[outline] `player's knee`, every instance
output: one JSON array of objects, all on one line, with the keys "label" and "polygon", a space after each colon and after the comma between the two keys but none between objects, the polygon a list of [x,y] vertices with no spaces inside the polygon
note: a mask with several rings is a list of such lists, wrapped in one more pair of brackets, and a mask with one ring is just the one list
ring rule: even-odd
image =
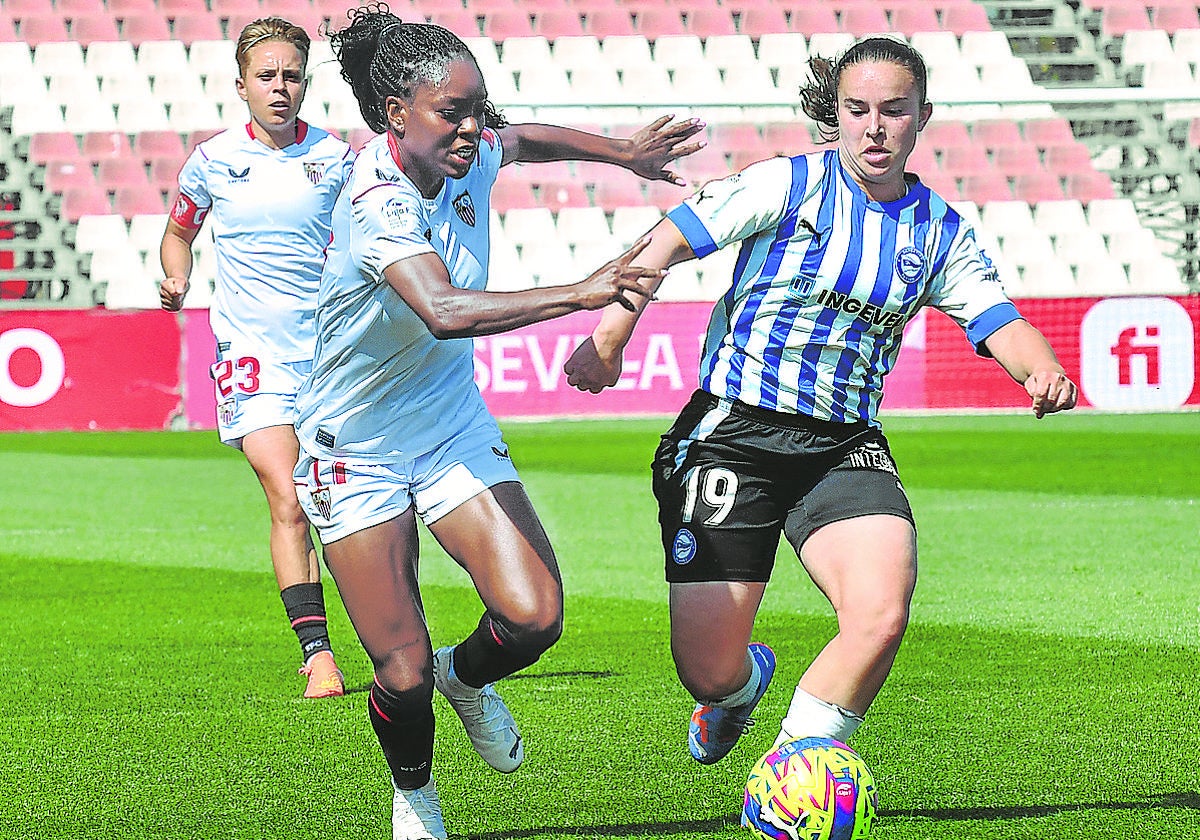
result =
[{"label": "player's knee", "polygon": [[846,616],[842,624],[842,633],[856,639],[859,645],[872,650],[881,652],[894,651],[900,644],[905,633],[909,618],[909,611],[907,603],[887,603],[875,605],[872,609],[857,611],[854,615]]},{"label": "player's knee", "polygon": [[407,646],[399,646],[380,651],[368,650],[377,681],[391,692],[430,692],[431,697],[433,688],[433,676],[432,659],[428,656],[416,656]]},{"label": "player's knee", "polygon": [[532,664],[538,660],[542,654],[558,641],[562,633],[562,611],[558,610],[546,610],[517,619],[512,617],[492,615],[491,620],[492,631],[500,645],[508,656],[522,668]]}]

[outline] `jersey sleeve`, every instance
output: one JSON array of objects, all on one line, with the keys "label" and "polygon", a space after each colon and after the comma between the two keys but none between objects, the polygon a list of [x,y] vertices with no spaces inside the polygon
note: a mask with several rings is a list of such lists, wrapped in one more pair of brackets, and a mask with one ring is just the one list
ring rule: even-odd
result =
[{"label": "jersey sleeve", "polygon": [[980,356],[990,356],[984,342],[989,336],[1009,323],[1022,317],[1005,292],[994,265],[978,245],[973,228],[964,222],[955,233],[945,265],[937,277],[931,291],[930,304],[945,313],[961,327]]},{"label": "jersey sleeve", "polygon": [[408,183],[393,183],[376,187],[354,201],[354,215],[360,233],[359,259],[362,269],[376,282],[380,282],[387,267],[406,258],[426,253],[437,253],[430,242],[431,228],[420,197]]},{"label": "jersey sleeve", "polygon": [[481,134],[477,164],[483,171],[489,182],[494,183],[498,175],[503,159],[503,145],[499,133],[492,128],[484,128]]},{"label": "jersey sleeve", "polygon": [[207,159],[201,147],[197,146],[191,153],[182,167],[178,177],[178,196],[172,208],[170,216],[173,221],[186,229],[199,229],[213,204],[207,181]]},{"label": "jersey sleeve", "polygon": [[773,158],[750,165],[740,172],[708,183],[680,205],[668,212],[667,216],[679,229],[697,257],[703,257],[729,244],[743,240],[761,231],[773,228],[780,222],[786,211],[793,179],[792,164],[789,158]]}]

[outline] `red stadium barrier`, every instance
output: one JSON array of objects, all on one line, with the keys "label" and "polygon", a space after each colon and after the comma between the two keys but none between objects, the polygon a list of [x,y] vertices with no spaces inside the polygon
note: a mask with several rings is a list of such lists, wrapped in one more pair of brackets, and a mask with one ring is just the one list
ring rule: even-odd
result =
[{"label": "red stadium barrier", "polygon": [[[117,313],[100,310],[39,312],[0,310],[0,430],[107,429],[164,429],[180,416],[189,428],[215,428],[215,409],[208,371],[214,349],[204,310],[186,310],[181,318],[158,312]],[[585,313],[476,341],[476,383],[498,417],[613,416],[676,413],[696,386],[700,345],[712,304],[662,301],[649,307],[627,352],[625,370],[617,387],[596,396],[570,388],[561,371],[563,362],[597,322],[598,313]],[[1200,347],[1200,296],[1187,297],[1034,299],[1018,302],[1021,312],[1050,339],[1070,376],[1081,386],[1081,405],[1108,410],[1167,411],[1200,407]],[[884,409],[1024,409],[1029,400],[992,360],[977,357],[959,329],[947,317],[927,310],[908,326],[903,350],[885,389]]]},{"label": "red stadium barrier", "polygon": [[73,311],[0,311],[0,431],[57,430],[167,429],[182,406],[179,385],[181,352],[180,331],[176,320],[159,312],[113,312],[98,309]]}]

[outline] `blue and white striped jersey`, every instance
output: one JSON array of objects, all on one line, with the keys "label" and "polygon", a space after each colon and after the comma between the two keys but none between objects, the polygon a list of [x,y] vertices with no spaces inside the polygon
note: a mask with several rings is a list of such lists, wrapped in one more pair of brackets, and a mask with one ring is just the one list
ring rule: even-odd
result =
[{"label": "blue and white striped jersey", "polygon": [[872,201],[843,169],[836,149],[792,158],[773,158],[706,186],[668,214],[699,258],[733,242],[742,242],[730,289],[714,307],[700,363],[700,387],[709,393],[767,409],[841,422],[875,421],[884,377],[898,356],[904,326],[923,305],[932,305],[957,321],[981,355],[988,355],[981,342],[996,330],[1021,316],[1004,292],[991,263],[977,245],[973,229],[954,209],[910,174],[908,195],[888,204]]},{"label": "blue and white striped jersey", "polygon": [[488,410],[475,382],[472,338],[438,339],[383,276],[386,268],[406,258],[433,252],[445,263],[452,283],[459,288],[484,290],[488,273],[490,193],[502,161],[502,147],[497,133],[485,128],[476,160],[463,179],[446,179],[439,195],[426,200],[402,169],[390,135],[381,135],[365,144],[333,213],[333,235],[321,280],[318,302],[318,339],[313,371],[297,398],[297,434],[306,453],[319,458],[347,457],[376,463],[410,459],[431,451]]},{"label": "blue and white striped jersey", "polygon": [[347,143],[323,130],[298,121],[297,142],[282,149],[274,149],[255,139],[248,126],[224,131],[196,146],[179,174],[180,195],[171,217],[185,227],[198,228],[209,215],[216,254],[216,285],[209,321],[220,344],[232,343],[236,353],[257,352],[277,362],[311,361],[315,343],[315,307],[325,248],[329,241],[332,209],[355,156]]}]

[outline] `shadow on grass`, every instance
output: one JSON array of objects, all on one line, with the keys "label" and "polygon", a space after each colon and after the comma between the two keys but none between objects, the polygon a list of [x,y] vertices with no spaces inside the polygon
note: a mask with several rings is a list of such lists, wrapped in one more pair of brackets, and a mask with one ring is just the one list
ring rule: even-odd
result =
[{"label": "shadow on grass", "polygon": [[[1007,820],[1050,816],[1061,813],[1093,811],[1118,811],[1131,810],[1146,811],[1176,809],[1200,811],[1200,792],[1180,792],[1140,801],[1095,803],[1071,803],[1035,806],[1006,806],[973,808],[882,810],[879,817],[900,820],[915,818],[941,822]],[[649,823],[556,827],[476,834],[451,835],[486,840],[515,840],[551,835],[580,835],[610,837],[686,834],[721,830],[739,825],[739,814],[728,817],[666,823]]]}]

